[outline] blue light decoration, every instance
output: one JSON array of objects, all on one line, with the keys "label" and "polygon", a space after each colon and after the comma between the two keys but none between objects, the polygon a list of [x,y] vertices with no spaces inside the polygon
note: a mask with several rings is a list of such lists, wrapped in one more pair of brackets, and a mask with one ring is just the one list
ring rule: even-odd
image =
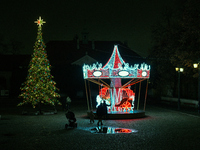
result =
[{"label": "blue light decoration", "polygon": [[[120,54],[117,45],[114,45],[114,48],[111,56],[107,63],[102,67],[102,64],[97,62],[97,63],[89,66],[89,65],[84,64],[83,67],[83,77],[89,81],[93,82],[99,85],[101,85],[101,88],[99,92],[99,95],[97,95],[97,105],[96,107],[105,100],[108,105],[109,103],[109,112],[120,111],[126,111],[126,112],[135,110],[134,109],[134,107],[135,93],[130,89],[131,85],[135,84],[137,80],[138,81],[142,81],[150,78],[150,65],[143,63],[142,63],[139,68],[139,64],[134,64],[134,66],[129,66],[129,63],[125,63]],[[132,79],[127,83],[121,86],[121,79]],[[109,85],[101,80],[104,79],[110,79],[111,83]],[[94,79],[98,79],[98,81],[96,80]]]}]

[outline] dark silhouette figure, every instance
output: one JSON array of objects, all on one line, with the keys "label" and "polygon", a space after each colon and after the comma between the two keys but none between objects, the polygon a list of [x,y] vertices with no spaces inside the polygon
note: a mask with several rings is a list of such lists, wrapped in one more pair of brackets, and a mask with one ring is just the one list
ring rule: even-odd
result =
[{"label": "dark silhouette figure", "polygon": [[105,101],[102,103],[103,107],[104,115],[103,115],[106,120],[107,116],[107,112],[108,114],[107,106],[112,106],[105,103],[107,102]]},{"label": "dark silhouette figure", "polygon": [[98,122],[97,125],[99,126],[101,122],[101,126],[102,124],[103,126],[102,119],[105,113],[104,110],[103,103],[101,103],[98,107],[96,113],[98,118]]},{"label": "dark silhouette figure", "polygon": [[95,116],[92,110],[89,112],[90,122],[90,123],[94,123],[94,118]]},{"label": "dark silhouette figure", "polygon": [[66,110],[68,111],[70,109],[71,99],[68,95],[66,98]]},{"label": "dark silhouette figure", "polygon": [[66,130],[68,127],[69,126],[74,128],[78,126],[77,125],[75,115],[72,111],[68,111],[65,115],[66,115],[66,119],[67,118],[69,123],[65,125]]}]

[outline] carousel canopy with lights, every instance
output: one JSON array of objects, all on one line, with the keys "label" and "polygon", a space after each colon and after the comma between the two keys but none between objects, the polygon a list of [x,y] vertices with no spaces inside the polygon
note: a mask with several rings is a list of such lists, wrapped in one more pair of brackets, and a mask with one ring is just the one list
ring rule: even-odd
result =
[{"label": "carousel canopy with lights", "polygon": [[89,66],[84,64],[83,69],[83,71],[84,79],[97,78],[103,79],[110,78],[149,78],[150,76],[150,66],[144,63],[139,67],[139,64],[135,64],[134,66],[129,66],[129,63],[125,63],[125,62],[120,55],[119,51],[118,50],[118,46],[116,45],[115,44],[113,52],[109,60],[106,64],[106,65],[102,67],[102,64],[97,62],[98,63]]}]

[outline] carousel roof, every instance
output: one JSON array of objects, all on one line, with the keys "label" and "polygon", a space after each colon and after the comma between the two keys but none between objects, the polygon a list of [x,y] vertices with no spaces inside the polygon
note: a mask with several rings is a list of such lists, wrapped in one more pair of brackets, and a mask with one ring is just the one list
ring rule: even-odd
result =
[{"label": "carousel roof", "polygon": [[125,62],[122,58],[119,52],[118,47],[119,46],[115,45],[111,56],[106,65],[102,67],[102,64],[97,62],[96,64],[90,65],[83,65],[83,71],[84,79],[94,79],[117,78],[149,78],[150,76],[150,66],[144,63],[140,65],[140,69],[139,66],[139,64],[134,64],[134,66],[129,66],[129,63],[125,63]]},{"label": "carousel roof", "polygon": [[115,44],[113,51],[113,52],[109,60],[103,68],[103,69],[112,68],[116,69],[120,67],[125,63],[120,54],[118,50],[118,46],[116,45]]}]

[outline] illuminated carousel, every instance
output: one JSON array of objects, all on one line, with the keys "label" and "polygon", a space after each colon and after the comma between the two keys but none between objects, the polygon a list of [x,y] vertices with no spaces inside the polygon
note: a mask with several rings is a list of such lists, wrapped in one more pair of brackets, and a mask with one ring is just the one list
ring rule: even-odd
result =
[{"label": "illuminated carousel", "polygon": [[[86,94],[88,107],[88,111],[92,110],[96,114],[95,108],[94,110],[92,106],[91,95],[90,90],[88,85],[90,81],[100,86],[99,87],[99,93],[96,97],[96,109],[104,100],[108,106],[108,112],[107,119],[123,119],[143,117],[145,116],[145,109],[147,93],[148,85],[148,80],[150,76],[150,66],[144,63],[140,64],[134,64],[134,66],[129,66],[129,63],[125,63],[125,62],[120,55],[117,44],[115,45],[111,56],[107,63],[103,67],[101,63],[97,63],[89,66],[89,65],[84,64],[83,69],[83,75],[85,82]],[[141,82],[145,80],[147,81],[146,90],[143,110],[139,110],[139,97],[137,104],[137,111],[134,106],[135,98],[135,94],[133,90],[131,90],[131,86],[135,85],[138,83],[140,83],[139,93],[141,86]],[[127,79],[129,81],[122,85],[121,79]],[[108,84],[105,80],[109,80]],[[90,96],[90,101],[88,100]]]}]

